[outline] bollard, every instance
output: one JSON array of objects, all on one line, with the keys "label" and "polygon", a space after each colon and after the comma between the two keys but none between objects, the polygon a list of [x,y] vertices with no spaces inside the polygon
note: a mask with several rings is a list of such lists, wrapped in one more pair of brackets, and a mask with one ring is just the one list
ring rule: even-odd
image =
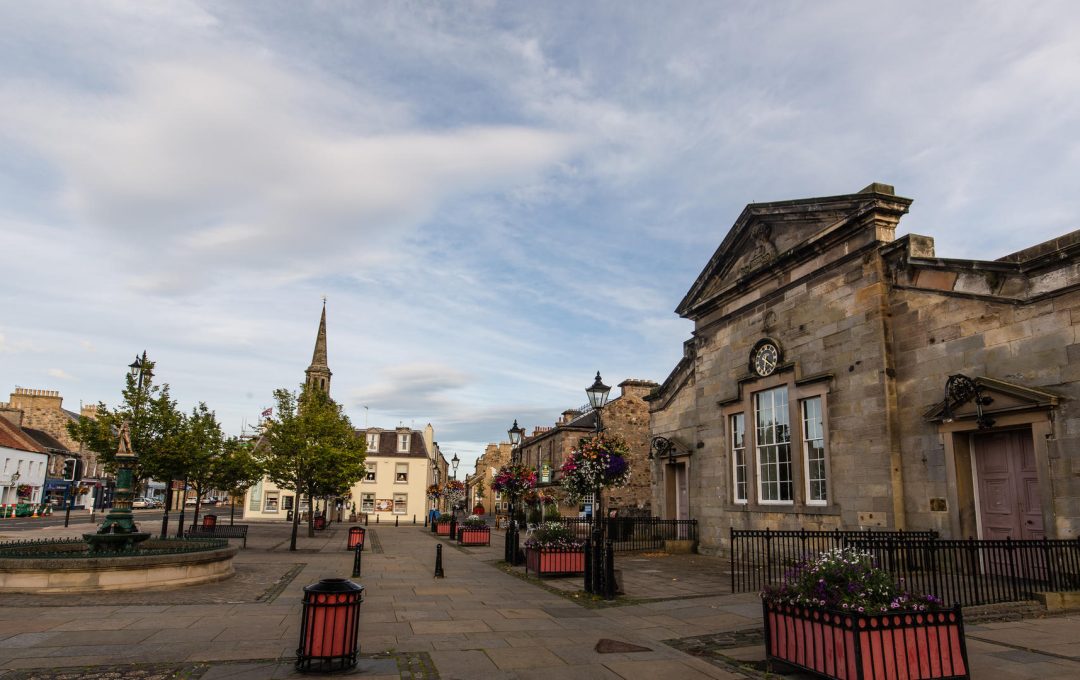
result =
[{"label": "bollard", "polygon": [[424,526],[427,527],[430,513],[425,515]]},{"label": "bollard", "polygon": [[417,522],[416,521],[416,516],[414,513],[412,524],[415,526]]},{"label": "bollard", "polygon": [[353,568],[352,577],[361,577],[362,557],[362,551],[363,545],[362,543],[358,543],[355,549],[354,563]]},{"label": "bollard", "polygon": [[304,594],[299,646],[296,653],[295,670],[304,673],[309,672],[326,673],[346,670],[356,666],[359,649],[358,641],[359,608],[362,601],[363,587],[345,579],[322,579],[319,583],[304,588]]},{"label": "bollard", "polygon": [[376,514],[376,523],[379,524],[380,522],[380,515],[378,514]]},{"label": "bollard", "polygon": [[436,558],[434,578],[444,578],[443,566],[442,565],[442,544],[438,543],[436,549]]},{"label": "bollard", "polygon": [[591,538],[584,543],[584,589],[586,593],[593,594],[592,565],[592,543]]},{"label": "bollard", "polygon": [[615,581],[614,556],[613,540],[606,540],[605,554],[603,594],[605,600],[611,600],[615,599],[616,586]]},{"label": "bollard", "polygon": [[369,514],[365,513],[364,516],[364,525],[367,526],[368,526],[369,520]]},{"label": "bollard", "polygon": [[395,527],[398,527],[399,525],[399,517],[397,516],[395,516]]}]

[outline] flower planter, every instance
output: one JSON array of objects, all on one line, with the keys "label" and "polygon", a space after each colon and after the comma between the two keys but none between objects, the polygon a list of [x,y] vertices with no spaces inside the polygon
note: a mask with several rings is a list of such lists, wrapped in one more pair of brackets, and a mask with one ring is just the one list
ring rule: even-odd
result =
[{"label": "flower planter", "polygon": [[526,551],[526,573],[533,572],[539,576],[558,574],[577,574],[584,573],[585,565],[584,551],[534,549],[529,547]]},{"label": "flower planter", "polygon": [[460,527],[458,537],[459,545],[466,546],[477,546],[490,545],[490,529],[486,527],[482,528],[474,528]]},{"label": "flower planter", "polygon": [[436,528],[436,534],[439,536],[450,536],[450,521],[438,521]]},{"label": "flower planter", "polygon": [[960,607],[937,611],[864,614],[787,604],[763,599],[763,609],[767,657],[830,678],[842,680],[945,679],[970,677]]}]

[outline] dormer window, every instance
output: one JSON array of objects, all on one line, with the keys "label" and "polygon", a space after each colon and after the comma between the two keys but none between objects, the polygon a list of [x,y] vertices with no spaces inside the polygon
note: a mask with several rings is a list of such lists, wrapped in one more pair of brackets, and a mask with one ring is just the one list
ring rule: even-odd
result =
[{"label": "dormer window", "polygon": [[409,451],[411,435],[406,433],[404,434],[398,434],[398,453],[405,453]]},{"label": "dormer window", "polygon": [[377,452],[379,447],[378,448],[379,433],[370,433],[366,435],[367,441],[367,452]]}]

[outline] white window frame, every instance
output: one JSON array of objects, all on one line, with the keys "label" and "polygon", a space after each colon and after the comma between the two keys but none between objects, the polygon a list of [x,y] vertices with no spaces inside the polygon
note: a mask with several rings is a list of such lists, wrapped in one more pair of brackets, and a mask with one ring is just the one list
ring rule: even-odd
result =
[{"label": "white window frame", "polygon": [[[732,491],[734,504],[749,504],[749,472],[746,459],[746,425],[745,412],[729,414],[730,438],[732,470]],[[740,471],[742,477],[740,482]]]},{"label": "white window frame", "polygon": [[365,462],[365,474],[362,480],[363,483],[377,483],[377,462]]},{"label": "white window frame", "polygon": [[[820,395],[814,395],[799,400],[803,457],[805,504],[819,506],[829,505],[829,482],[828,459],[826,448],[824,417],[824,398]],[[820,462],[821,478],[812,476],[811,454],[813,441],[821,444],[812,450],[820,452],[820,460],[815,455],[815,462]],[[820,482],[824,493],[822,498],[814,499],[812,489],[815,482]],[[816,404],[816,414],[807,413],[811,404]]]},{"label": "white window frame", "polygon": [[409,451],[409,447],[411,438],[411,434],[398,434],[398,453],[406,453]]},{"label": "white window frame", "polygon": [[365,492],[361,494],[361,512],[368,513],[373,513],[375,510],[375,498],[376,494],[373,492]]},{"label": "white window frame", "polygon": [[[280,493],[275,491],[270,493],[269,491],[264,494],[263,505],[263,514],[276,514],[280,512]],[[271,503],[273,503],[273,508],[271,508]]]},{"label": "white window frame", "polygon": [[393,503],[393,507],[392,514],[397,515],[403,515],[407,514],[408,500],[408,493],[394,493],[392,501]]},{"label": "white window frame", "polygon": [[[754,443],[757,478],[758,503],[762,505],[793,505],[795,492],[794,477],[794,466],[791,453],[791,440],[789,387],[786,383],[754,393],[752,399],[754,419]],[[764,400],[769,397],[768,411],[773,414],[772,420],[762,425],[762,413],[765,405]],[[775,488],[777,498],[767,498],[766,490],[767,486]],[[785,465],[787,469],[787,478],[784,482],[782,473]],[[765,474],[771,470],[775,472],[775,480]],[[778,403],[776,397],[783,392],[783,401]],[[788,498],[783,498],[785,485],[788,492]]]},{"label": "white window frame", "polygon": [[[394,482],[398,484],[407,484],[409,475],[409,467],[408,463],[395,463],[395,471]],[[401,479],[402,475],[404,475],[404,479]]]},{"label": "white window frame", "polygon": [[366,437],[367,443],[367,452],[377,452],[379,448],[379,440],[380,436],[379,433],[368,433]]}]

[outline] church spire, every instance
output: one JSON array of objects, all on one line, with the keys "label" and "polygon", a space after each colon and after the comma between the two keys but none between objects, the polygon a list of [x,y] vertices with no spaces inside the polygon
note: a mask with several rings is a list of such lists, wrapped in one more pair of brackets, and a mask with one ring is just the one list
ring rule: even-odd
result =
[{"label": "church spire", "polygon": [[327,362],[326,329],[326,298],[324,297],[321,317],[311,364],[305,371],[307,384],[329,393],[330,383],[332,373],[329,368]]}]

